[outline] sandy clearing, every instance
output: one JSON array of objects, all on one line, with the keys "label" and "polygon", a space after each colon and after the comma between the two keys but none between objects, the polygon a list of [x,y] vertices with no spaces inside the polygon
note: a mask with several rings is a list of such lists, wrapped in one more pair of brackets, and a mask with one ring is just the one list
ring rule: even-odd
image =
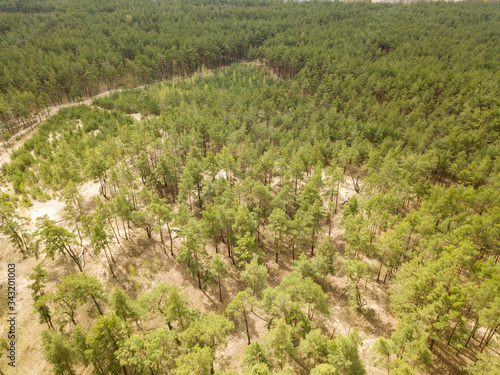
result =
[{"label": "sandy clearing", "polygon": [[29,214],[33,223],[36,222],[36,219],[45,215],[46,215],[52,220],[58,221],[62,219],[62,216],[64,212],[64,203],[55,199],[53,199],[45,202],[41,202],[35,201],[33,205],[30,209]]}]

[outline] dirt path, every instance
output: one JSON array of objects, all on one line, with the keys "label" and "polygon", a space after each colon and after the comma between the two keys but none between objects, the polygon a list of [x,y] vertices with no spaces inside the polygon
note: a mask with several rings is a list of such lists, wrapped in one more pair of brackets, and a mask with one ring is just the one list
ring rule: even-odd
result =
[{"label": "dirt path", "polygon": [[[42,120],[39,120],[29,128],[23,130],[11,136],[15,143],[9,147],[7,153],[3,146],[0,150],[0,171],[4,163],[7,163],[11,161],[10,154],[15,150],[22,146],[28,137],[36,133],[39,124],[46,120],[49,117],[57,114],[60,109],[83,104],[90,105],[93,100],[113,93],[129,89],[142,89],[147,85],[142,85],[136,87],[115,89],[106,91],[86,99],[75,102],[66,103],[59,105],[48,107],[46,113],[40,116]],[[211,74],[216,69],[203,69],[195,73],[199,77],[203,77]],[[180,80],[188,78],[188,77],[176,76],[168,80],[168,82],[176,82]],[[257,60],[256,65],[264,65]],[[134,113],[132,116],[137,119],[140,120]],[[253,62],[242,62],[246,64],[250,64]],[[14,139],[21,137],[18,141]],[[188,76],[192,78],[192,75]],[[159,82],[155,82],[154,84]]]},{"label": "dirt path", "polygon": [[[38,125],[44,121],[49,117],[54,115],[58,113],[60,109],[74,106],[83,104],[86,105],[91,105],[93,100],[110,94],[124,90],[122,87],[121,89],[109,90],[89,98],[75,102],[66,103],[59,105],[48,107],[46,113],[40,116],[42,121],[39,120],[29,128],[27,128],[13,135],[12,138],[15,142],[8,149],[7,153],[4,147],[0,151],[0,170],[4,163],[7,163],[11,161],[10,156],[12,152],[22,146],[27,139],[32,135],[36,133],[38,129]],[[144,88],[144,85],[136,87],[137,89]],[[14,140],[20,137],[22,138],[17,141]]]}]

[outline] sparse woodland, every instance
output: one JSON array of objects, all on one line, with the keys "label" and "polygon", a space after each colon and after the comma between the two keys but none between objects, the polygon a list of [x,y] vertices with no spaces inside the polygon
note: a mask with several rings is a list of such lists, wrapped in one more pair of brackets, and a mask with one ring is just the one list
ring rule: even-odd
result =
[{"label": "sparse woodland", "polygon": [[[0,228],[5,246],[36,264],[29,273],[32,313],[45,329],[38,338],[44,358],[55,374],[312,374],[316,375],[407,374],[498,374],[500,363],[498,332],[500,324],[500,7],[487,3],[423,3],[404,5],[357,3],[250,1],[26,1],[0,0],[0,129],[4,150],[11,158],[1,166]],[[12,146],[18,130],[33,126],[48,107],[116,88],[125,89],[93,100],[92,105],[72,105],[45,119],[18,148]],[[44,215],[32,220],[31,205],[52,200],[63,203],[63,213],[57,218]],[[378,300],[375,291],[388,298],[387,311],[374,308]],[[50,277],[53,264],[65,264],[63,276]],[[211,306],[193,304],[195,288]],[[90,200],[82,192],[84,183],[97,187]],[[175,269],[181,275],[170,283],[163,275]],[[381,325],[382,313],[392,317],[394,326]],[[224,353],[240,339],[234,358]],[[340,313],[352,318],[343,331]],[[144,266],[154,256],[154,266]]]}]

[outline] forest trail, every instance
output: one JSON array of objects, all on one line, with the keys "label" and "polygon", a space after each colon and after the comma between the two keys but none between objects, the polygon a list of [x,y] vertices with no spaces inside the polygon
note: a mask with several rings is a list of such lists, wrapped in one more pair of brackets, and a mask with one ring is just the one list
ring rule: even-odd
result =
[{"label": "forest trail", "polygon": [[[120,92],[124,90],[135,89],[142,89],[148,85],[141,85],[135,87],[123,88],[108,90],[91,97],[75,102],[69,102],[47,108],[44,114],[40,115],[40,119],[31,126],[13,135],[12,136],[13,144],[8,149],[7,153],[4,147],[0,149],[0,171],[4,163],[9,163],[11,160],[10,156],[12,152],[22,146],[29,136],[35,134],[38,128],[38,126],[48,118],[58,113],[60,109],[80,105],[91,105],[93,100],[109,95],[115,92]],[[202,70],[196,73],[201,77],[210,73],[215,69],[202,69]],[[174,82],[186,78],[186,77],[175,76],[167,81]],[[139,120],[136,116],[132,115],[133,118]],[[249,64],[252,62],[244,62]],[[158,83],[157,81],[152,84]],[[19,137],[21,138],[16,141]]]},{"label": "forest trail", "polygon": [[[109,95],[115,92],[119,92],[131,88],[121,88],[119,89],[109,90],[83,100],[65,103],[59,105],[48,107],[44,114],[40,116],[41,120],[36,121],[32,126],[12,135],[14,142],[8,149],[7,153],[4,147],[0,151],[0,170],[4,163],[8,163],[11,161],[10,157],[11,153],[23,145],[30,135],[35,134],[38,128],[38,125],[45,121],[48,118],[58,113],[60,109],[80,105],[91,105],[93,100],[105,96]],[[146,86],[145,85],[134,87],[138,89],[143,88]],[[20,137],[22,139],[15,140]]]}]

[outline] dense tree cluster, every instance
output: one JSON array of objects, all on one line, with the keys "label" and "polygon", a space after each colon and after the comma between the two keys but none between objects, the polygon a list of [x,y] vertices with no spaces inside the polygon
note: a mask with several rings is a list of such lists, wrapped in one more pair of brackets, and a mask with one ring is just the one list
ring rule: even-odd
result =
[{"label": "dense tree cluster", "polygon": [[[44,65],[7,55],[0,88],[0,117],[9,132],[16,119],[21,121],[49,103],[95,94],[104,83],[110,86],[147,83],[193,71],[191,77],[123,91],[93,101],[93,106],[81,105],[63,109],[40,126],[39,132],[15,151],[1,169],[24,204],[53,195],[65,203],[65,225],[42,216],[30,232],[27,220],[16,210],[20,202],[7,194],[0,196],[0,228],[24,256],[68,257],[74,264],[73,272],[48,291],[43,268],[34,268],[31,288],[36,312],[49,329],[43,334],[44,354],[57,373],[74,373],[75,366],[92,364],[96,373],[207,374],[215,372],[228,335],[236,328],[244,331],[248,344],[241,366],[246,374],[362,374],[367,373],[357,351],[363,340],[357,329],[333,338],[324,326],[331,313],[329,276],[335,273],[345,278],[345,287],[336,298],[347,298],[350,310],[368,316],[370,306],[365,297],[367,281],[387,284],[397,327],[372,345],[373,364],[394,374],[424,373],[436,345],[450,345],[458,356],[474,344],[478,361],[469,371],[487,371],[488,350],[500,324],[499,97],[498,8],[490,4],[419,4],[404,6],[357,4],[254,2],[154,2],[147,4],[107,1],[85,5],[45,1],[22,3],[1,1],[0,32],[34,48],[32,54],[65,61],[65,70],[59,70],[49,58]],[[194,311],[176,285],[161,283],[132,299],[126,290],[108,287],[85,273],[85,256],[105,258],[111,281],[120,283],[119,250],[140,234],[159,244],[164,255],[183,267],[195,285],[227,305],[224,314]],[[32,62],[39,73],[45,65],[68,74],[72,81],[51,81],[30,72],[8,80],[14,70],[27,73]],[[78,185],[90,180],[99,184],[100,194],[92,210],[85,209]],[[280,267],[285,260],[293,267],[275,286],[268,285],[269,261]],[[248,319],[254,315],[265,320],[270,332],[260,341],[252,337]],[[46,98],[40,106],[17,111],[14,97],[32,94]],[[246,289],[229,296],[224,287],[228,274],[245,283]],[[16,17],[29,24],[36,21],[45,30],[35,37],[21,27]],[[341,223],[345,246],[332,245],[333,227]],[[219,67],[241,59],[262,59],[209,71],[199,67]],[[82,321],[83,307],[94,311],[91,327]],[[61,26],[78,35],[67,38],[53,38]],[[70,22],[77,13],[82,24],[71,31]],[[151,330],[151,321],[161,318],[165,326]],[[340,190],[347,183],[355,189],[347,196]],[[132,120],[131,113],[141,113],[142,121]],[[95,68],[94,81],[83,77]]]}]

